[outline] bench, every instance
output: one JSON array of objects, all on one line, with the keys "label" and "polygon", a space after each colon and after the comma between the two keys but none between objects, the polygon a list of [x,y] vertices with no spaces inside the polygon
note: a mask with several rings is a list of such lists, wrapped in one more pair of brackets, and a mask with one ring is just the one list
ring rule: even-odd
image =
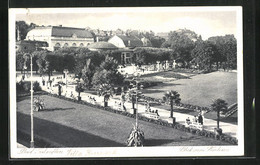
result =
[{"label": "bench", "polygon": [[151,113],[147,112],[143,114],[143,116],[157,120],[160,119],[160,116],[155,113]]}]

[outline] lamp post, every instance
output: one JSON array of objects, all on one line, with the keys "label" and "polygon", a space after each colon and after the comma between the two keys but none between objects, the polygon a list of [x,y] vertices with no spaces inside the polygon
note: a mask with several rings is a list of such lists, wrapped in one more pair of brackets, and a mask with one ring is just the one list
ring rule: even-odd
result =
[{"label": "lamp post", "polygon": [[31,138],[30,147],[33,148],[34,148],[34,139],[33,124],[34,126],[33,121],[33,82],[32,77],[33,79],[32,66],[33,66],[32,61],[32,54],[30,54],[31,60],[31,65],[30,63],[31,69]]},{"label": "lamp post", "polygon": [[34,148],[34,131],[33,124],[34,126],[33,121],[33,91],[34,93],[33,88],[33,74],[32,70],[33,71],[32,67],[33,67],[32,61],[33,55],[31,53],[28,53],[24,55],[26,56],[30,56],[30,60],[31,60],[30,64],[31,70],[31,75],[30,77],[31,81],[30,79],[31,85],[31,91],[30,89],[31,95],[31,114],[30,112],[31,118],[31,136],[30,147],[33,148]]},{"label": "lamp post", "polygon": [[[136,129],[138,126],[138,95],[142,93],[140,91],[139,93],[138,86],[138,79],[140,76],[140,74],[139,73],[135,73],[136,79]],[[140,85],[140,90],[142,88]]]},{"label": "lamp post", "polygon": [[68,69],[64,69],[65,77],[66,89],[67,92],[67,76],[69,72]]}]

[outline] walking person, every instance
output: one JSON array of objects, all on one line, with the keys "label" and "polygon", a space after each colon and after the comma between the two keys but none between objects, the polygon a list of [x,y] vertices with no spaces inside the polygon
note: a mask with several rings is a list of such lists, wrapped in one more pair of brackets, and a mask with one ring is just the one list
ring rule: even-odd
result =
[{"label": "walking person", "polygon": [[199,114],[198,119],[199,124],[203,125],[203,119],[201,114]]}]

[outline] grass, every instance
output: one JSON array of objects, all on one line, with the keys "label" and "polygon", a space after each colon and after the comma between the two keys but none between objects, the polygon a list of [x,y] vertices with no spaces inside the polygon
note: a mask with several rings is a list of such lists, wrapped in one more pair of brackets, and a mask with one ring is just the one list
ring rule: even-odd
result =
[{"label": "grass", "polygon": [[182,103],[201,106],[208,107],[212,104],[212,100],[219,98],[224,99],[230,105],[237,102],[237,74],[229,72],[214,72],[212,73],[204,74],[200,74],[190,77],[190,79],[181,79],[168,81],[154,87],[143,89],[143,93],[147,96],[161,99],[166,91],[173,90],[177,91],[180,95]]},{"label": "grass", "polygon": [[152,80],[153,76],[159,76],[165,78],[171,78],[182,79],[186,79],[190,78],[188,76],[184,76],[178,73],[169,71],[167,72],[157,72],[145,75],[140,76],[143,78],[151,78]]},{"label": "grass", "polygon": [[[46,110],[34,113],[34,117],[35,121],[34,126],[35,132],[35,136],[39,137],[52,144],[44,145],[48,147],[52,145],[66,147],[98,147],[125,146],[126,141],[135,121],[135,119],[87,106],[45,95],[40,96],[45,100]],[[219,141],[213,139],[199,136],[177,130],[172,128],[141,121],[139,121],[139,125],[145,134],[145,145],[148,146],[194,146],[217,145],[229,145],[227,142]],[[29,135],[30,129],[30,97],[26,96],[17,103],[17,122],[18,132],[23,132],[24,134],[18,134],[18,139],[26,139],[24,133],[25,134]]]}]

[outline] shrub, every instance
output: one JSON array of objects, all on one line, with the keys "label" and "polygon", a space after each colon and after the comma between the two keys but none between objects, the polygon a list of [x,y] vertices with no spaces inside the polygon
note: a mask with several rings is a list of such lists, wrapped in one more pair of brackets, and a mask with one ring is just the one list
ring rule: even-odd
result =
[{"label": "shrub", "polygon": [[23,90],[27,92],[29,92],[31,88],[30,82],[24,82],[23,85]]},{"label": "shrub", "polygon": [[23,90],[23,82],[21,81],[19,82],[17,82],[16,85],[16,90],[19,91]]},{"label": "shrub", "polygon": [[190,127],[185,127],[184,131],[185,129],[185,132],[190,132]]},{"label": "shrub", "polygon": [[196,129],[191,128],[190,130],[192,134],[195,134],[196,133]]},{"label": "shrub", "polygon": [[119,86],[116,91],[117,94],[121,94],[122,90],[121,86],[120,88]]}]

